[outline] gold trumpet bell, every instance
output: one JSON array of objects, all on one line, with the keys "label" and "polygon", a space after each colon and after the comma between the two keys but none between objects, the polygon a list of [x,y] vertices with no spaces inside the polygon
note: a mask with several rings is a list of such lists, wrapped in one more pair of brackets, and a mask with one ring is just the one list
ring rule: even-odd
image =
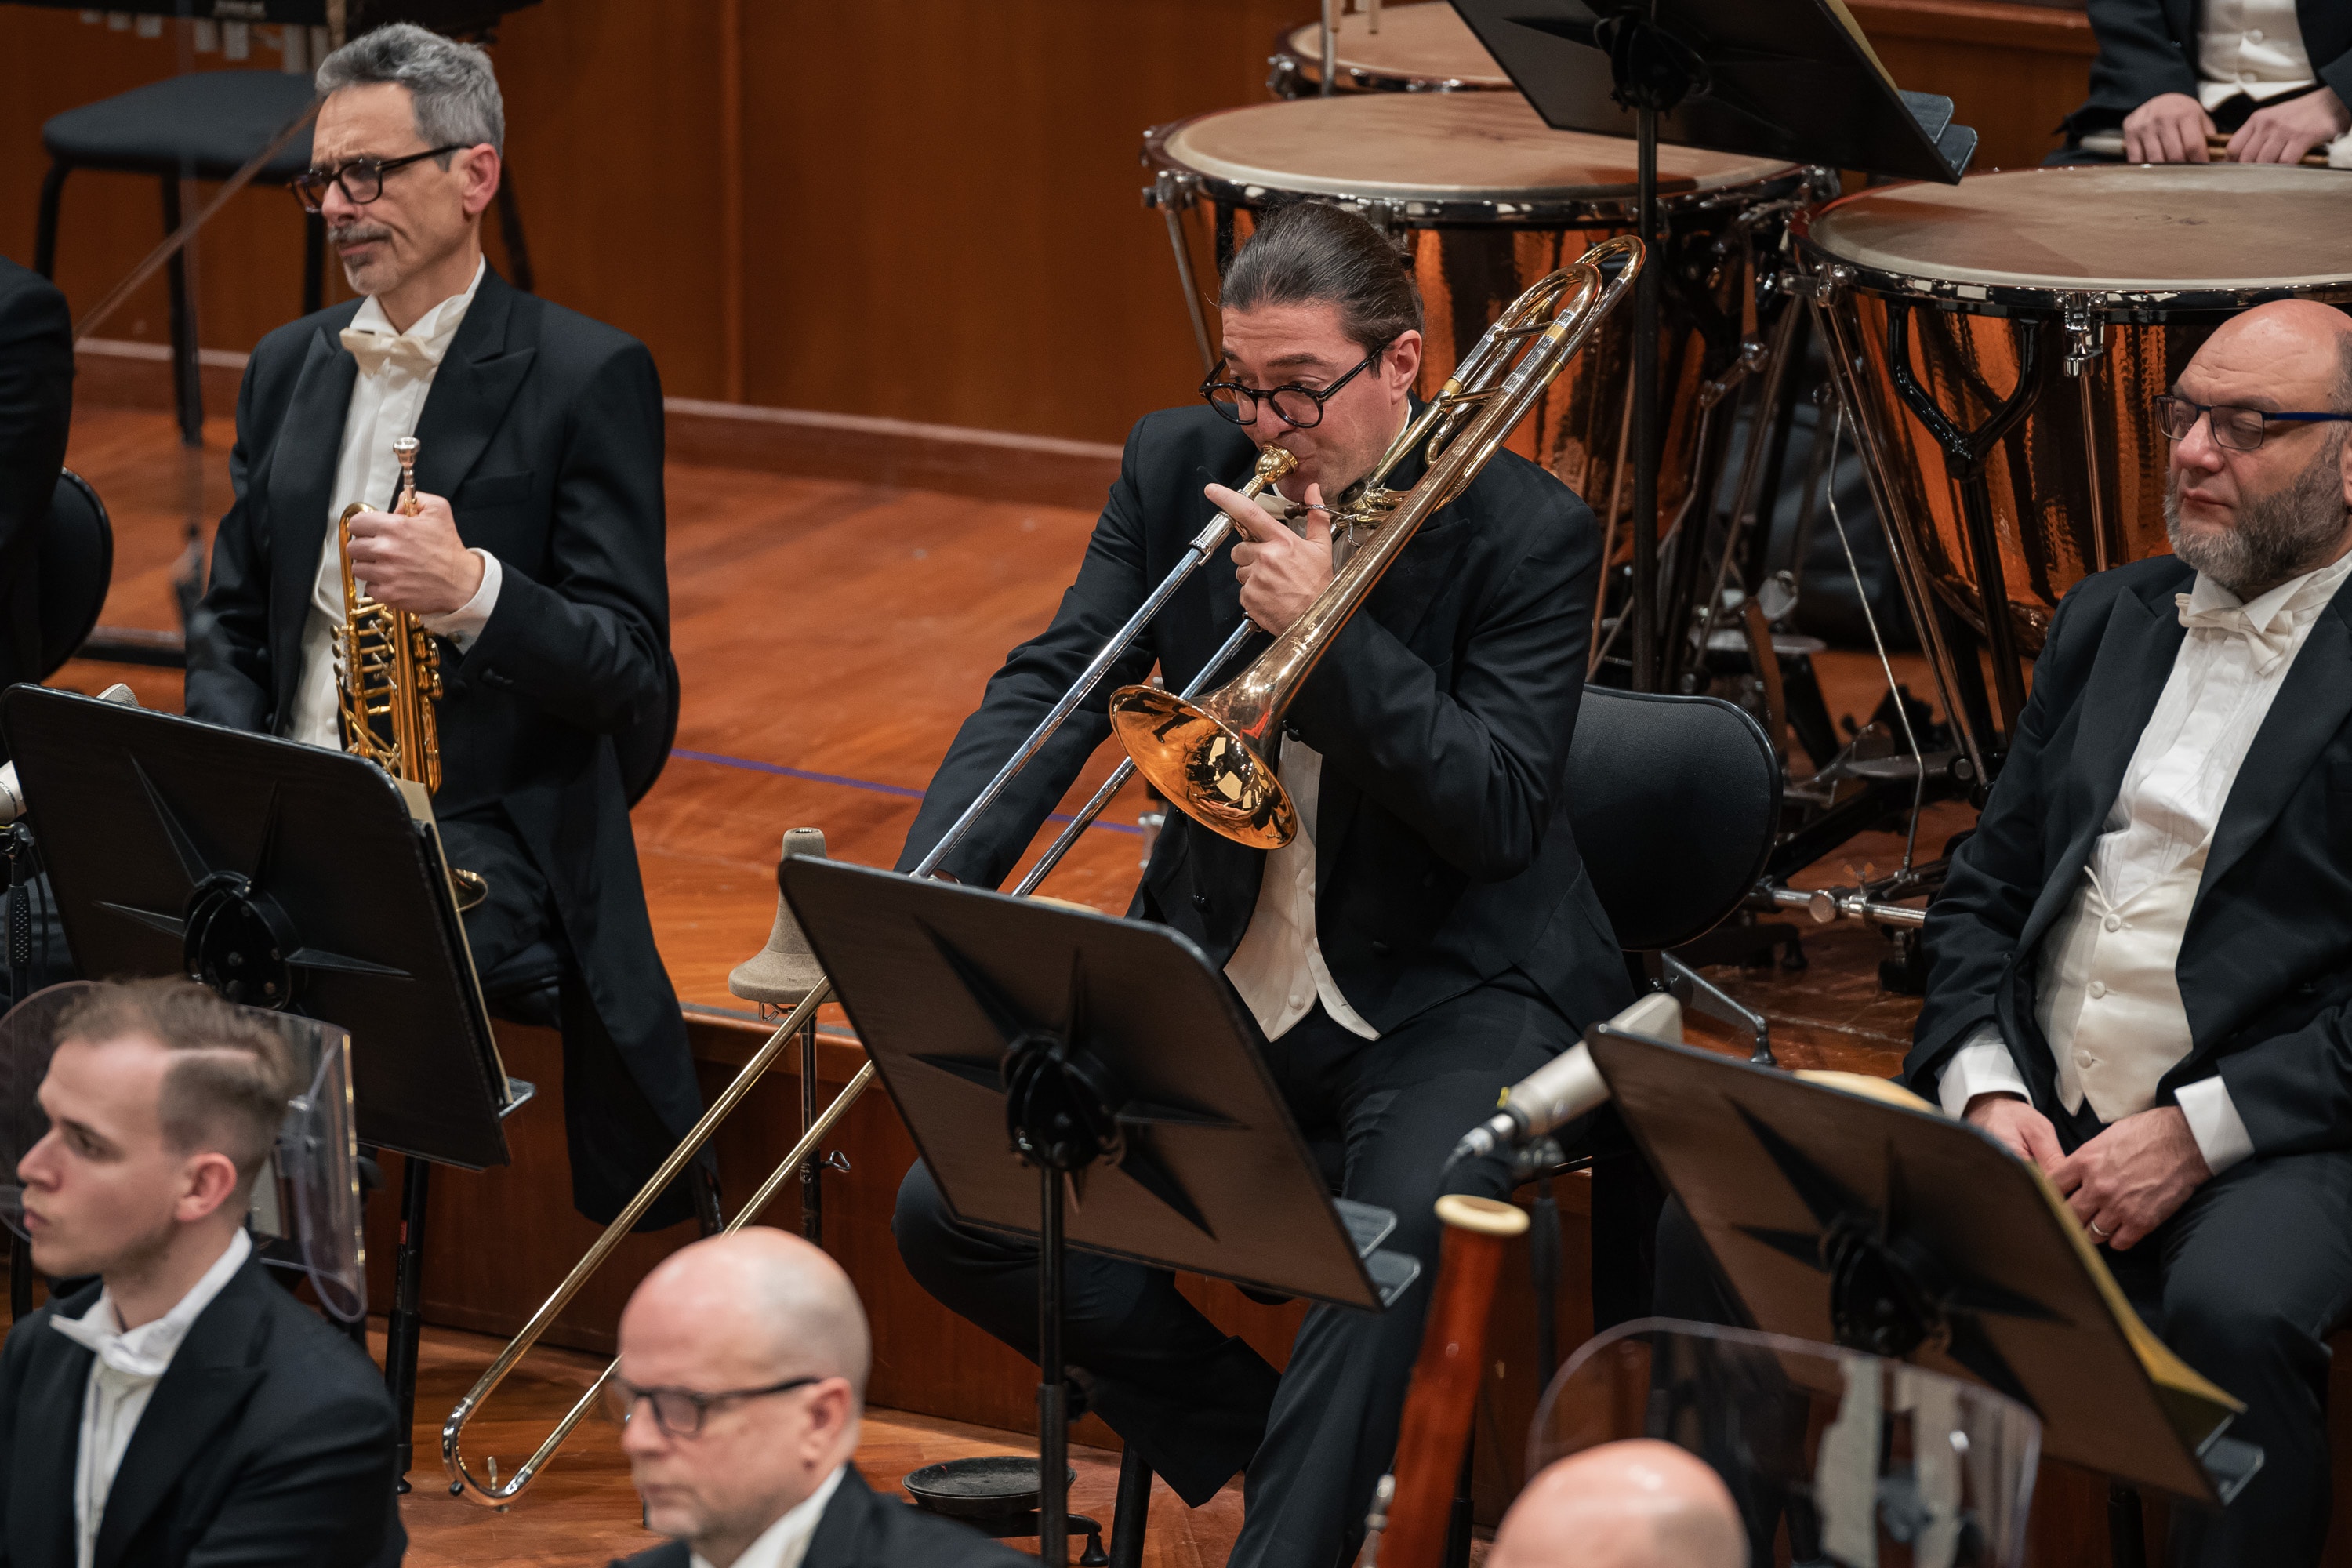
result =
[{"label": "gold trumpet bell", "polygon": [[[824,982],[824,974],[803,931],[780,893],[775,919],[765,948],[732,970],[728,985],[730,993],[743,999],[780,1008],[792,1008]],[[783,836],[781,859],[800,856],[826,858],[825,838],[821,829],[804,827],[791,830]]]},{"label": "gold trumpet bell", "polygon": [[1298,822],[1294,802],[1274,770],[1242,734],[1209,710],[1161,688],[1139,685],[1119,689],[1109,701],[1109,716],[1118,737],[1147,781],[1180,810],[1224,837],[1268,851],[1288,845],[1297,835]]}]

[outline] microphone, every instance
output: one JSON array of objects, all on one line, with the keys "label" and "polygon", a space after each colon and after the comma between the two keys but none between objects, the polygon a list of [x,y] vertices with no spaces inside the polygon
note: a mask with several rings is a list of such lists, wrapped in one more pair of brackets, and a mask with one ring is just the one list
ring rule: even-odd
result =
[{"label": "microphone", "polygon": [[[0,767],[0,828],[11,826],[26,814],[26,804],[14,763]],[[135,708],[139,706],[131,688],[124,683],[116,683],[100,694],[100,700],[118,705]]]},{"label": "microphone", "polygon": [[[1449,1157],[1448,1165],[1524,1145],[1605,1103],[1611,1096],[1586,1045],[1579,1043],[1506,1091],[1501,1110],[1464,1137]],[[1642,998],[1609,1020],[1609,1026],[1621,1032],[1682,1043],[1681,1005],[1670,994],[1654,993]]]}]

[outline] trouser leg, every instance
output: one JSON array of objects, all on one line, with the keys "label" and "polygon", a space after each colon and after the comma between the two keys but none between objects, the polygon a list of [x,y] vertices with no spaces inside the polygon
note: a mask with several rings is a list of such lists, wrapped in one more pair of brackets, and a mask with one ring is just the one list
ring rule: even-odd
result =
[{"label": "trouser leg", "polygon": [[2176,1503],[2173,1561],[2205,1568],[2256,1563],[2284,1568],[2319,1563],[2329,1523],[2331,1492],[2326,1403],[2330,1356],[2326,1340],[2352,1301],[2352,1152],[2326,1152],[2252,1159],[2208,1184],[2152,1239],[2163,1259],[2161,1333],[2171,1348],[2193,1368],[2248,1405],[2230,1432],[2263,1448],[2265,1463],[2235,1500],[2219,1512]]},{"label": "trouser leg", "polygon": [[1442,1189],[1500,1198],[1511,1189],[1507,1165],[1498,1159],[1465,1163],[1440,1183],[1446,1157],[1464,1132],[1492,1110],[1499,1089],[1546,1062],[1573,1038],[1570,1026],[1546,1001],[1486,986],[1369,1043],[1345,1034],[1318,1012],[1268,1049],[1269,1062],[1305,1121],[1323,1100],[1333,1110],[1347,1147],[1343,1194],[1394,1212],[1399,1227],[1383,1246],[1421,1258],[1423,1277],[1384,1313],[1318,1305],[1300,1330],[1246,1483],[1246,1518],[1229,1563],[1256,1568],[1338,1568],[1354,1558],[1377,1479],[1391,1464],[1406,1388],[1435,1277],[1441,1226],[1432,1208]]},{"label": "trouser leg", "polygon": [[[1277,1374],[1245,1342],[1224,1334],[1180,1293],[1170,1272],[1074,1248],[1065,1252],[1064,1341],[1066,1360],[1094,1378],[1092,1406],[1191,1507],[1204,1504],[1257,1448]],[[1034,1362],[1038,1350],[1038,1251],[1028,1238],[961,1225],[952,1217],[927,1166],[918,1162],[901,1183],[893,1233],[908,1269],[932,1297]]]}]

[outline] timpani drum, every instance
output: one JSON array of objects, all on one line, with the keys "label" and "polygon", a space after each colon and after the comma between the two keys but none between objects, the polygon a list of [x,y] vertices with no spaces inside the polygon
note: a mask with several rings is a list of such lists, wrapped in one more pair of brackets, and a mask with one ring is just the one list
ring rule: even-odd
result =
[{"label": "timpani drum", "polygon": [[[1516,90],[1509,78],[1446,0],[1425,0],[1422,3],[1383,6],[1377,12],[1341,16],[1338,30],[1335,88],[1340,91],[1416,91]],[[1284,30],[1269,60],[1268,89],[1279,98],[1299,98],[1319,94],[1323,66],[1321,23],[1310,22]]]},{"label": "timpani drum", "polygon": [[[2151,407],[2218,321],[2256,302],[2292,297],[2352,302],[2352,181],[2334,170],[2221,163],[2021,169],[1971,177],[1955,186],[1905,184],[1864,191],[1799,217],[1791,226],[1827,326],[1874,484],[1919,608],[1931,595],[1990,646],[2005,730],[2023,696],[2018,661],[2038,652],[2060,596],[2086,574],[2168,550],[2163,513],[2169,450]],[[1977,665],[1971,656],[1946,663],[1965,688]]]},{"label": "timpani drum", "polygon": [[[1604,238],[1635,230],[1635,171],[1633,142],[1549,129],[1517,93],[1354,93],[1212,111],[1149,132],[1143,155],[1159,177],[1148,196],[1167,212],[1204,214],[1219,276],[1261,209],[1288,198],[1318,197],[1361,212],[1387,226],[1410,253],[1423,298],[1427,342],[1419,391],[1430,396],[1504,307],[1526,288]],[[1822,176],[1787,163],[1661,146],[1658,176],[1669,243],[1652,252],[1667,282],[1660,384],[1667,416],[1658,493],[1663,530],[1690,492],[1707,412],[1748,363],[1757,324],[1752,261],[1776,246],[1782,221]],[[1613,311],[1510,438],[1510,447],[1544,464],[1589,500],[1612,528],[1632,505],[1630,451],[1632,310]],[[1180,237],[1179,264],[1196,308],[1202,292],[1192,287],[1193,238]],[[1211,338],[1205,321],[1195,320],[1205,355]]]}]

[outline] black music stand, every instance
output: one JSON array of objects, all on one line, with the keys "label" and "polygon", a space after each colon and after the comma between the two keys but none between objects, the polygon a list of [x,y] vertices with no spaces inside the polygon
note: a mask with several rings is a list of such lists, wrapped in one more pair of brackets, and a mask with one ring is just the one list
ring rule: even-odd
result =
[{"label": "black music stand", "polygon": [[335,752],[24,684],[0,693],[0,716],[40,838],[57,903],[79,970],[93,977],[191,975],[234,1002],[297,1013],[348,1030],[358,1139],[407,1155],[384,1372],[400,1410],[400,1474],[411,1459],[422,1254],[429,1170],[434,1163],[471,1170],[509,1163],[501,1121],[534,1091],[503,1073],[427,804],[373,763]]},{"label": "black music stand", "polygon": [[[1450,0],[1549,126],[1636,140],[1639,235],[1654,249],[1635,288],[1633,642],[1635,690],[1655,690],[1662,642],[1657,619],[1657,472],[1661,430],[1657,361],[1666,257],[1659,249],[1656,152],[1660,141],[1899,178],[1958,183],[1974,152],[1977,133],[1953,122],[1951,100],[1897,89],[1838,0]],[[1695,560],[1700,541],[1686,538],[1681,559]]]},{"label": "black music stand", "polygon": [[1040,1239],[1039,1543],[1044,1563],[1066,1562],[1067,1388],[1061,1348],[1061,1267],[1066,1246],[1361,1310],[1382,1310],[1419,1276],[1418,1259],[1377,1249],[1397,1223],[1391,1212],[1331,1197],[1225,981],[1191,942],[1164,928],[834,861],[790,858],[778,879],[953,1214],[965,1222]]},{"label": "black music stand", "polygon": [[[1924,1107],[1891,1084],[1843,1074],[1820,1082],[1602,1026],[1587,1032],[1594,1058],[1637,1142],[1696,1224],[1758,1330],[1892,1357],[1979,1382],[2029,1406],[2042,1421],[2046,1453],[2133,1485],[2149,1485],[2212,1505],[2226,1504],[2262,1465],[2262,1450],[2225,1433],[2242,1405],[2179,1363],[2142,1323],[2047,1180],[1984,1132]],[[2132,1544],[2116,1539],[2116,1562],[2125,1562]],[[2137,1536],[2137,1499],[2130,1497],[2130,1531]]]}]

